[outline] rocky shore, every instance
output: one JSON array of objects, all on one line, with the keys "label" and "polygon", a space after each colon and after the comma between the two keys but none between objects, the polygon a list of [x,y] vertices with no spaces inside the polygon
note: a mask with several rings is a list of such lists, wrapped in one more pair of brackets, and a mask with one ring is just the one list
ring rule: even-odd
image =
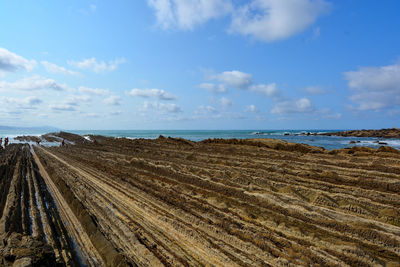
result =
[{"label": "rocky shore", "polygon": [[138,139],[134,140],[96,136],[83,137],[67,133],[54,133],[47,136],[49,140],[66,140],[66,145],[62,147],[11,145],[0,151],[0,232],[3,242],[0,246],[0,266],[26,263],[59,266],[320,266],[398,266],[400,257],[400,151],[384,145],[378,149],[357,147],[329,151],[319,147],[268,139],[236,140],[212,139],[196,142],[178,138]]},{"label": "rocky shore", "polygon": [[353,130],[341,132],[332,132],[320,134],[320,135],[331,136],[335,136],[356,137],[367,137],[388,138],[400,138],[400,129],[398,128],[389,128],[391,129],[370,130]]}]

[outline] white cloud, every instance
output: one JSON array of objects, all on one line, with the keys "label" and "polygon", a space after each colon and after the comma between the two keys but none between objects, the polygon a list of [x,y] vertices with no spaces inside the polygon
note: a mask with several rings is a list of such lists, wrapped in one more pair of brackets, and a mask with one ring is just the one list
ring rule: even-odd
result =
[{"label": "white cloud", "polygon": [[250,105],[245,108],[245,112],[257,113],[258,111],[258,110],[255,105],[252,104]]},{"label": "white cloud", "polygon": [[11,52],[4,48],[0,48],[0,73],[3,72],[15,72],[21,70],[30,71],[34,70],[33,69],[37,64],[35,60],[28,60],[16,54]]},{"label": "white cloud", "polygon": [[377,90],[386,92],[391,91],[395,88],[398,90],[400,87],[400,61],[399,63],[392,65],[380,67],[361,67],[358,71],[354,71],[346,72],[345,77],[348,81],[348,86],[353,89],[362,90],[368,90],[373,91]]},{"label": "white cloud", "polygon": [[223,97],[219,99],[219,102],[220,104],[223,108],[227,108],[233,105],[233,103],[231,99],[224,97]]},{"label": "white cloud", "polygon": [[85,94],[92,95],[103,96],[109,94],[109,90],[108,89],[90,88],[82,86],[81,85],[78,89],[78,91]]},{"label": "white cloud", "polygon": [[163,90],[157,89],[139,89],[135,88],[128,92],[127,94],[134,97],[141,97],[146,98],[153,97],[157,98],[161,100],[172,100],[176,99],[176,97],[168,93]]},{"label": "white cloud", "polygon": [[97,59],[93,57],[92,58],[81,60],[83,61],[72,61],[74,60],[68,61],[69,66],[70,65],[76,67],[80,69],[86,69],[98,73],[109,71],[113,71],[121,64],[125,63],[127,61],[123,58],[121,58],[110,61],[107,63],[103,61],[97,61]]},{"label": "white cloud", "polygon": [[156,102],[146,102],[148,101],[144,102],[142,107],[141,110],[144,111],[157,111],[163,113],[178,113],[182,112],[182,110],[178,105],[169,103],[167,104]]},{"label": "white cloud", "polygon": [[97,113],[88,113],[84,116],[91,118],[98,118],[101,116]]},{"label": "white cloud", "polygon": [[21,99],[5,97],[1,96],[0,98],[0,102],[2,106],[6,106],[8,108],[12,107],[20,109],[36,109],[37,105],[41,104],[43,101],[37,97],[32,96]]},{"label": "white cloud", "polygon": [[194,110],[194,114],[204,115],[209,114],[214,114],[218,113],[217,109],[213,107],[208,105],[208,106],[201,105],[199,106]]},{"label": "white cloud", "polygon": [[113,105],[118,106],[116,105],[121,105],[121,97],[116,95],[113,95],[103,100],[104,103],[109,105]]},{"label": "white cloud", "polygon": [[13,91],[15,90],[30,91],[46,89],[50,89],[58,91],[61,91],[67,89],[67,86],[64,84],[59,84],[55,81],[52,79],[42,77],[38,76],[31,76],[33,77],[24,78],[20,80],[13,82],[0,81],[0,91],[4,91],[9,90]]},{"label": "white cloud", "polygon": [[225,93],[227,90],[225,86],[221,84],[217,85],[212,83],[203,83],[199,85],[198,86],[198,87],[215,93]]},{"label": "white cloud", "polygon": [[94,4],[90,4],[90,10],[93,12],[95,12],[97,8],[98,7]]},{"label": "white cloud", "polygon": [[[233,19],[228,32],[251,36],[262,41],[272,41],[285,39],[304,30],[311,25],[321,16],[330,10],[331,4],[325,0],[253,0],[248,3],[241,6],[233,5],[239,1],[225,0],[147,0],[148,5],[154,9],[158,24],[161,28],[166,29],[177,28],[183,30],[192,30],[198,25],[203,24],[212,19],[220,18],[230,14]],[[315,27],[313,34],[315,39],[320,33],[320,27]]]},{"label": "white cloud", "polygon": [[123,111],[113,111],[108,114],[112,116],[117,116],[123,113],[121,112]]},{"label": "white cloud", "polygon": [[222,119],[227,120],[238,119],[242,119],[245,117],[240,113],[234,112],[220,111],[214,107],[213,106],[205,105],[199,105],[194,111],[194,116],[192,116],[185,119],[190,120],[205,120],[209,121],[211,119],[220,120]]},{"label": "white cloud", "polygon": [[74,111],[76,110],[74,106],[66,104],[52,104],[51,106],[50,104],[50,109],[52,109],[52,110],[57,112],[66,111]]},{"label": "white cloud", "polygon": [[263,84],[253,85],[249,87],[249,90],[255,92],[261,93],[278,101],[279,100],[282,98],[281,93],[278,89],[276,84],[275,83],[272,83],[268,84]]},{"label": "white cloud", "polygon": [[213,79],[217,80],[222,83],[232,87],[235,88],[241,89],[245,89],[249,87],[252,83],[252,76],[253,75],[242,72],[235,70],[231,71],[226,71],[216,75],[212,76],[211,79]]},{"label": "white cloud", "polygon": [[323,87],[319,86],[309,86],[305,88],[304,87],[304,91],[309,94],[313,95],[326,94],[327,92]]},{"label": "white cloud", "polygon": [[192,30],[197,25],[202,24],[211,19],[215,19],[230,13],[234,9],[230,0],[147,0],[149,6],[155,10],[158,23],[161,28],[166,29],[175,27],[186,30]]},{"label": "white cloud", "polygon": [[87,103],[91,101],[93,99],[90,96],[86,95],[74,95],[67,97],[67,98],[64,102],[65,104],[73,106],[77,106],[82,103]]},{"label": "white cloud", "polygon": [[230,30],[231,33],[237,33],[251,36],[259,40],[268,42],[285,39],[291,36],[303,31],[317,20],[317,18],[327,12],[330,8],[330,4],[324,0],[254,0],[248,4],[236,9],[233,15]]},{"label": "white cloud", "polygon": [[78,10],[78,12],[84,15],[88,15],[95,12],[97,10],[97,6],[95,4],[91,4],[86,8],[82,8]]},{"label": "white cloud", "polygon": [[400,104],[400,62],[397,64],[379,67],[362,67],[357,70],[344,73],[345,78],[348,82],[348,87],[352,90],[353,94],[349,99],[358,105],[355,109],[362,110],[377,110],[394,107]]},{"label": "white cloud", "polygon": [[23,98],[23,102],[24,102],[29,105],[37,105],[43,102],[42,100],[37,97],[31,96],[29,97],[28,97],[24,99]]},{"label": "white cloud", "polygon": [[321,30],[320,27],[317,27],[313,29],[313,39],[317,39],[320,35],[321,34]]},{"label": "white cloud", "polygon": [[198,87],[206,89],[213,92],[226,92],[226,87],[224,86],[229,86],[235,88],[263,94],[271,98],[275,101],[280,101],[285,100],[281,93],[276,84],[277,83],[263,84],[253,84],[253,79],[252,75],[241,71],[234,70],[232,71],[226,71],[218,74],[210,75],[208,79],[216,80],[222,84],[217,85],[213,83],[204,83],[199,85]]},{"label": "white cloud", "polygon": [[322,108],[324,109],[317,110],[315,111],[315,115],[317,115],[317,118],[330,119],[339,119],[343,116],[342,115],[341,113],[333,113],[331,109],[327,108]]},{"label": "white cloud", "polygon": [[59,73],[69,75],[77,75],[80,73],[73,71],[69,70],[64,67],[59,66],[53,63],[46,61],[41,61],[41,63],[45,68],[48,72],[55,73]]},{"label": "white cloud", "polygon": [[306,98],[301,98],[301,99],[294,101],[286,101],[278,102],[271,111],[272,114],[281,114],[300,113],[305,113],[312,112],[314,109],[310,100]]}]

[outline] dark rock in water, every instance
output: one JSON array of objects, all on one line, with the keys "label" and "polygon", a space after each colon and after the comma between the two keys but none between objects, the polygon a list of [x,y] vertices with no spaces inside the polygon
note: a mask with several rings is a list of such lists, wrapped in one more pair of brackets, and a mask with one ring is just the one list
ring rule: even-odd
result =
[{"label": "dark rock in water", "polygon": [[383,145],[388,145],[388,143],[384,142],[378,142],[378,144]]},{"label": "dark rock in water", "polygon": [[357,140],[356,143],[361,143],[361,141]]},{"label": "dark rock in water", "polygon": [[291,134],[289,133],[284,133],[284,136],[289,136]]},{"label": "dark rock in water", "polygon": [[348,143],[350,144],[355,144],[356,142],[357,141],[353,141],[353,140]]}]

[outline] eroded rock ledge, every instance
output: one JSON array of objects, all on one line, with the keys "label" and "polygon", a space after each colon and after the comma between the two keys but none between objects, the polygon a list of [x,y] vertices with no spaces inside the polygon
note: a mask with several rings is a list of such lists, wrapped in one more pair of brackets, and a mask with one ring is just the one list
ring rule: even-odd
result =
[{"label": "eroded rock ledge", "polygon": [[398,128],[389,128],[391,129],[371,130],[364,130],[366,129],[360,130],[353,130],[341,132],[332,132],[320,134],[320,135],[331,136],[335,136],[356,137],[368,137],[389,138],[400,138],[400,129]]}]

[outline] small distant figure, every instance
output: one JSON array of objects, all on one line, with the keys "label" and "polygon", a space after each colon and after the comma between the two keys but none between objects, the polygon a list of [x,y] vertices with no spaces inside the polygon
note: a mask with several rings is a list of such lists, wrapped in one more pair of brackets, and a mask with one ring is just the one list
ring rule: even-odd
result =
[{"label": "small distant figure", "polygon": [[65,139],[63,139],[61,145],[61,147],[64,147],[65,145]]},{"label": "small distant figure", "polygon": [[36,142],[38,146],[40,146],[41,140],[37,140]]},{"label": "small distant figure", "polygon": [[4,143],[4,147],[7,147],[9,142],[9,138],[7,137],[6,136]]},{"label": "small distant figure", "polygon": [[3,140],[3,138],[0,138],[0,150],[4,149],[3,148],[2,144]]}]

